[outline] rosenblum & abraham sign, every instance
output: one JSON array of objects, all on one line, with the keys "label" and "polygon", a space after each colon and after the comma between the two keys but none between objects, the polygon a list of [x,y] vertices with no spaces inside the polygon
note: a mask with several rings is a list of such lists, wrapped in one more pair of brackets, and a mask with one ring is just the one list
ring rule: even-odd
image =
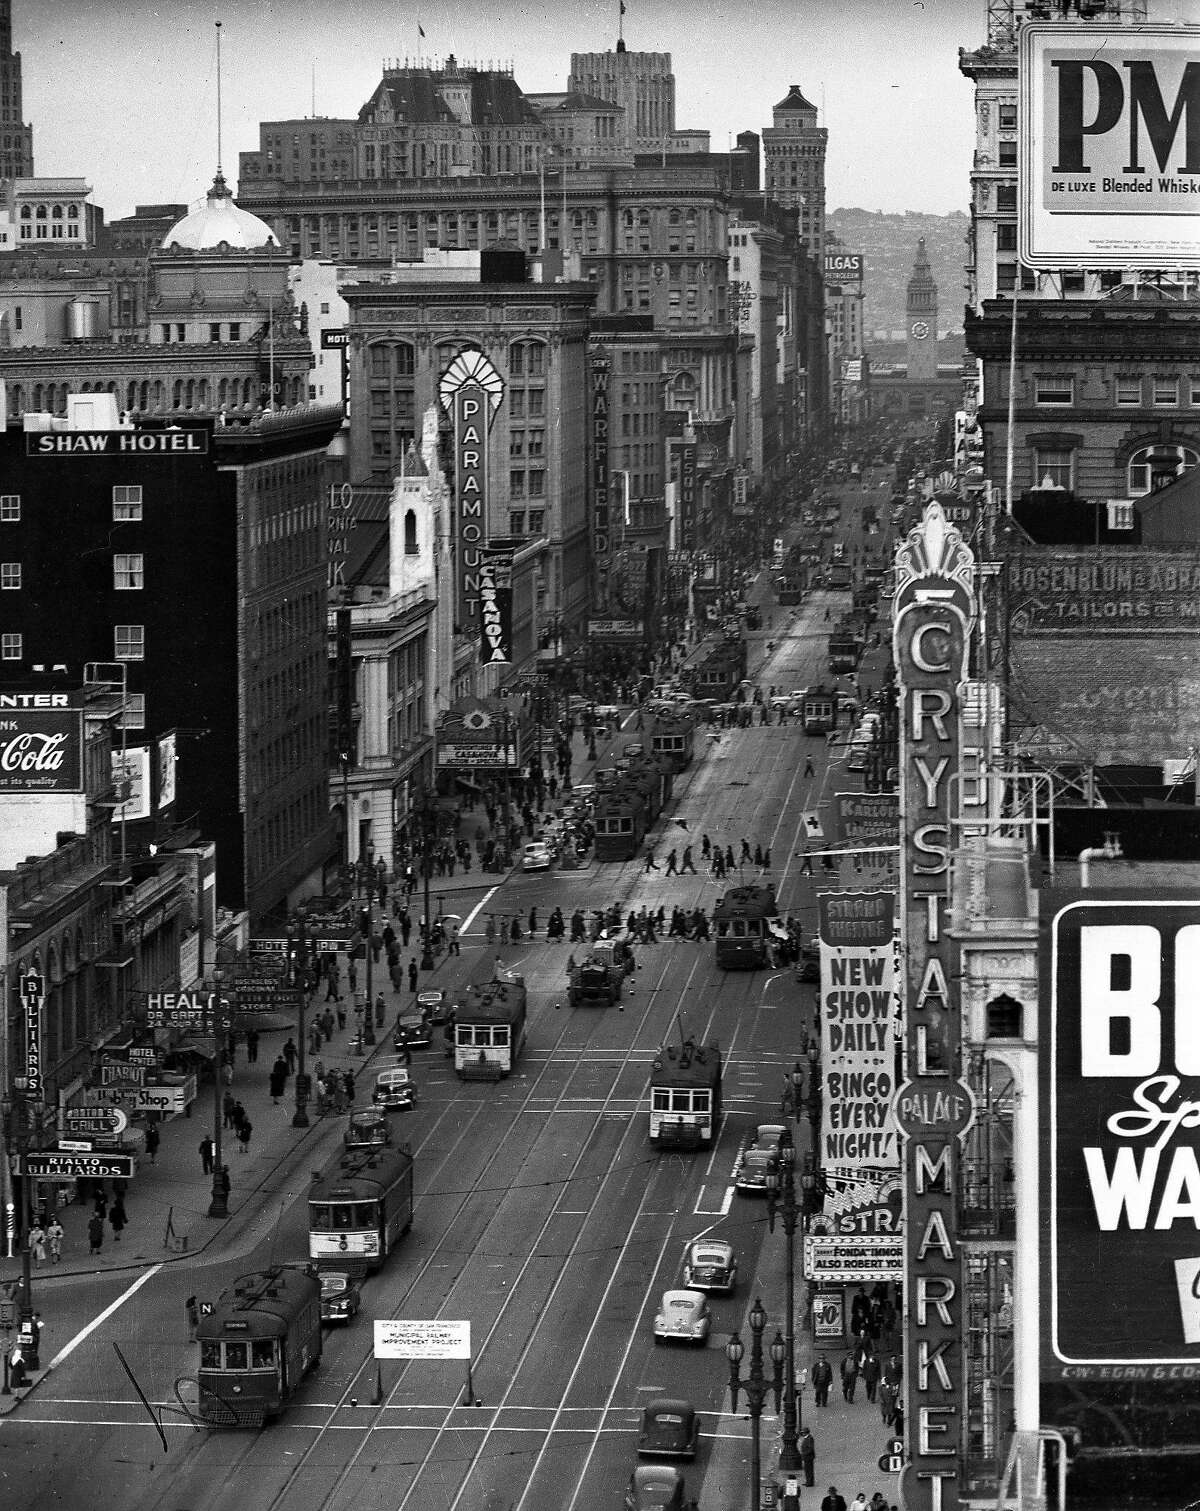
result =
[{"label": "rosenblum & abraham sign", "polygon": [[962,1175],[961,1145],[974,1117],[971,1090],[960,1080],[961,1042],[955,943],[949,934],[950,868],[963,748],[961,702],[971,627],[975,614],[972,554],[935,500],[897,553],[893,650],[900,692],[901,931],[905,971],[903,1021],[905,1078],[896,1095],[895,1120],[903,1147],[904,1223],[906,1450],[901,1486],[905,1511],[950,1511],[959,1504],[959,1466],[966,1447],[965,1416],[963,1266],[956,1214]]},{"label": "rosenblum & abraham sign", "polygon": [[1200,897],[1089,891],[1051,899],[1041,955],[1047,1050],[1039,1055],[1044,1125],[1042,1186],[1047,1207],[1042,1226],[1042,1379],[1049,1381],[1200,1381],[1200,1171],[1195,1130],[1200,1121],[1200,1020],[1195,1009],[1200,977]]}]

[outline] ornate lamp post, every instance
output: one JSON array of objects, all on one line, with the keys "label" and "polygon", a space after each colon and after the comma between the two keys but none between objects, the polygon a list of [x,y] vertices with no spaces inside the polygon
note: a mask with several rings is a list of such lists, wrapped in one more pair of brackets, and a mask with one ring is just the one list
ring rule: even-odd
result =
[{"label": "ornate lamp post", "polygon": [[780,1409],[783,1364],[786,1356],[786,1344],[778,1332],[769,1347],[773,1368],[773,1377],[769,1382],[764,1374],[762,1337],[768,1320],[760,1299],[756,1299],[749,1316],[752,1338],[749,1368],[745,1377],[739,1372],[745,1349],[738,1333],[734,1331],[725,1347],[730,1366],[729,1385],[732,1408],[736,1413],[739,1389],[744,1390],[751,1422],[751,1511],[761,1511],[761,1416],[768,1392],[773,1392],[776,1412]]},{"label": "ornate lamp post", "polygon": [[298,1058],[295,1089],[295,1110],[292,1121],[293,1127],[306,1127],[311,1125],[307,1110],[310,1086],[310,1080],[306,1070],[306,1053],[307,1041],[305,1011],[311,977],[310,970],[316,959],[316,938],[307,936],[302,920],[295,920],[288,932],[288,972],[290,985],[299,992],[297,1011],[297,1032]]},{"label": "ornate lamp post", "polygon": [[796,1201],[795,1186],[795,1149],[790,1128],[786,1128],[781,1140],[779,1165],[767,1174],[767,1195],[769,1228],[774,1233],[776,1217],[780,1218],[784,1232],[786,1249],[785,1360],[782,1443],[779,1468],[784,1471],[797,1471],[801,1465],[798,1449],[798,1418],[795,1379],[795,1237],[802,1212]]},{"label": "ornate lamp post", "polygon": [[209,1217],[221,1219],[229,1217],[228,1199],[225,1187],[222,1147],[223,1110],[222,1101],[223,1037],[228,1031],[232,1021],[224,994],[225,970],[219,965],[214,965],[213,974],[214,990],[209,996],[213,1041],[213,1165],[211,1195],[207,1213]]},{"label": "ornate lamp post", "polygon": [[423,789],[419,809],[421,819],[423,840],[422,853],[422,863],[424,898],[424,919],[422,931],[422,941],[423,949],[420,968],[425,971],[433,970],[435,965],[432,946],[431,889],[432,852],[431,839],[437,818],[437,807],[435,797],[428,789]]}]

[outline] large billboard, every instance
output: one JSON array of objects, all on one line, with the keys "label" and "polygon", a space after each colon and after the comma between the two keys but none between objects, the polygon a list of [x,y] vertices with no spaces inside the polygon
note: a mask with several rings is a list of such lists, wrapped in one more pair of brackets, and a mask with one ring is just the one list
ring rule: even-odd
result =
[{"label": "large billboard", "polygon": [[862,252],[828,251],[824,254],[824,280],[827,285],[839,285],[849,282],[861,283],[863,276],[864,261]]},{"label": "large billboard", "polygon": [[0,693],[0,793],[82,792],[83,788],[83,716],[80,693],[13,692]]},{"label": "large billboard", "polygon": [[1042,269],[1179,269],[1200,267],[1200,240],[1194,233],[1200,200],[1200,27],[1143,25],[1127,27],[1034,24],[1021,28],[1019,60],[1020,114],[1019,246],[1021,262]]},{"label": "large billboard", "polygon": [[1200,1120],[1200,1019],[1195,1010],[1200,972],[1200,895],[1092,892],[1050,896],[1041,959],[1045,1039],[1039,1056],[1043,1126],[1042,1377],[1046,1381],[1171,1382],[1200,1380],[1200,1175],[1195,1130]]}]

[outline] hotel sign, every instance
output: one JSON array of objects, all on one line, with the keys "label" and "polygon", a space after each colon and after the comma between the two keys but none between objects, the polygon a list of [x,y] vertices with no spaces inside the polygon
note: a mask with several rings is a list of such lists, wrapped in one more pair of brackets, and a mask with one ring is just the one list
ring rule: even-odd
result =
[{"label": "hotel sign", "polygon": [[117,430],[25,432],[25,448],[27,457],[130,456],[155,456],[188,457],[207,455],[209,448],[208,431],[171,429],[160,431]]},{"label": "hotel sign", "polygon": [[1193,231],[1200,191],[1200,27],[1139,25],[1135,28],[1069,24],[1022,26],[1019,45],[1020,143],[1019,251],[1021,261],[1035,268],[1200,268],[1200,242]]},{"label": "hotel sign", "polygon": [[972,1094],[959,1078],[961,1039],[954,945],[948,934],[950,859],[955,839],[952,823],[961,763],[960,689],[966,678],[969,634],[975,611],[972,554],[935,501],[896,554],[894,655],[900,689],[900,813],[902,817],[901,922],[905,968],[903,1029],[905,1080],[895,1096],[895,1121],[903,1141],[906,1437],[908,1456],[901,1483],[905,1511],[950,1511],[958,1505],[958,1467],[965,1445],[963,1262],[957,1232],[961,1142],[973,1118]]}]

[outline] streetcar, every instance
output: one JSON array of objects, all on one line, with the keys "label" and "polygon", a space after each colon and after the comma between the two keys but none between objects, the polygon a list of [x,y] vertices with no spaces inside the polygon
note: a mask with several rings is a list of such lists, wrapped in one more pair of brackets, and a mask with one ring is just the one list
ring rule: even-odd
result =
[{"label": "streetcar", "polygon": [[455,1071],[462,1080],[500,1080],[511,1073],[524,1045],[526,1033],[527,993],[522,977],[510,972],[506,977],[470,987],[454,1010],[452,1045]]},{"label": "streetcar", "polygon": [[827,664],[831,674],[838,675],[856,671],[860,661],[863,647],[862,642],[855,634],[837,634],[829,636],[827,644]]},{"label": "streetcar", "polygon": [[689,713],[681,711],[671,714],[662,714],[656,721],[651,736],[651,750],[654,755],[666,761],[673,774],[681,772],[690,764],[693,756],[695,727],[693,719]]},{"label": "streetcar", "polygon": [[838,694],[836,690],[818,686],[807,689],[804,695],[801,712],[805,734],[815,734],[826,733],[835,729],[837,725],[838,705]]},{"label": "streetcar", "polygon": [[597,861],[622,861],[632,859],[639,854],[647,827],[645,798],[639,793],[620,785],[614,789],[598,794],[593,821],[594,831],[594,856]]},{"label": "streetcar", "polygon": [[769,964],[769,947],[772,936],[771,923],[777,921],[778,910],[774,886],[769,883],[734,887],[720,899],[713,910],[712,921],[717,965],[726,969],[757,969]]},{"label": "streetcar", "polygon": [[705,1047],[689,1037],[679,1045],[663,1045],[653,1062],[650,1083],[649,1136],[651,1143],[661,1148],[691,1149],[710,1146],[719,1131],[722,1087],[722,1059],[719,1047],[715,1041]]},{"label": "streetcar", "polygon": [[199,1405],[200,1417],[215,1425],[258,1427],[280,1414],[299,1388],[306,1374],[320,1363],[322,1349],[320,1281],[312,1268],[282,1265],[243,1275],[222,1293],[210,1310],[203,1310],[197,1325]]},{"label": "streetcar", "polygon": [[413,1211],[413,1157],[408,1146],[379,1145],[344,1149],[315,1179],[308,1193],[309,1255],[319,1265],[346,1271],[357,1277],[379,1268],[411,1226]]}]

